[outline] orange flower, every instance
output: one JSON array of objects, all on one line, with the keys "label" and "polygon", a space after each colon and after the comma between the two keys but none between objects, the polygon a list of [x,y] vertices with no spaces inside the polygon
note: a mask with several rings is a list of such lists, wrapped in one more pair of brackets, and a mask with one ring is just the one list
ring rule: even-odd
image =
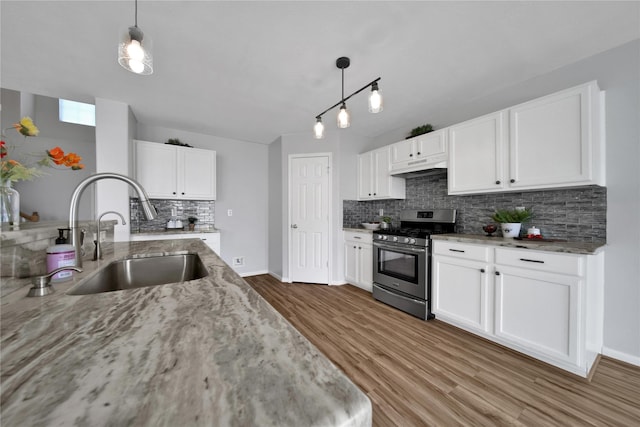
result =
[{"label": "orange flower", "polygon": [[77,166],[82,159],[81,157],[74,153],[68,153],[65,157],[64,155],[63,163],[65,166],[70,167]]},{"label": "orange flower", "polygon": [[47,151],[48,156],[53,160],[55,164],[59,165],[63,164],[64,158],[64,151],[59,147],[55,147],[52,149]]},{"label": "orange flower", "polygon": [[0,141],[0,158],[4,158],[8,154],[7,152],[6,145],[5,141],[1,140]]}]

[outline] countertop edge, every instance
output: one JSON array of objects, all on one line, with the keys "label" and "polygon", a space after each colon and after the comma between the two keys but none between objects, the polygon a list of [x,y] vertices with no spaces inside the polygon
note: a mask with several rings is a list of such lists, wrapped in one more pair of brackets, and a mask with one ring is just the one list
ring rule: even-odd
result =
[{"label": "countertop edge", "polygon": [[432,240],[453,241],[464,243],[472,243],[519,249],[530,249],[550,252],[565,253],[580,255],[594,255],[599,253],[604,250],[607,242],[599,242],[595,243],[587,242],[553,241],[518,240],[510,238],[505,238],[497,236],[474,235],[460,234],[440,234],[431,236]]}]

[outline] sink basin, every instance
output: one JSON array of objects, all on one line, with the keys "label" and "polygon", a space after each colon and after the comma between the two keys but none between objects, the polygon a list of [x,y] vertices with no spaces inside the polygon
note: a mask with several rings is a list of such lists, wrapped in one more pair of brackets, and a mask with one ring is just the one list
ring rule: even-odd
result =
[{"label": "sink basin", "polygon": [[166,255],[124,259],[112,262],[96,274],[79,283],[76,287],[67,292],[68,295],[84,295],[129,289],[188,281],[207,277],[208,273],[198,254],[180,254],[178,255]]}]

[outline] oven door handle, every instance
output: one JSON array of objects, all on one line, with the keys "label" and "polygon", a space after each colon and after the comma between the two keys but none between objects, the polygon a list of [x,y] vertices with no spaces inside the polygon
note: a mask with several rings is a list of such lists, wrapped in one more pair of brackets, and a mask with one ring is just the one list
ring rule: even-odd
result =
[{"label": "oven door handle", "polygon": [[424,253],[426,252],[426,248],[421,248],[403,247],[391,246],[382,244],[375,242],[374,241],[373,246],[381,248],[398,252],[405,252]]}]

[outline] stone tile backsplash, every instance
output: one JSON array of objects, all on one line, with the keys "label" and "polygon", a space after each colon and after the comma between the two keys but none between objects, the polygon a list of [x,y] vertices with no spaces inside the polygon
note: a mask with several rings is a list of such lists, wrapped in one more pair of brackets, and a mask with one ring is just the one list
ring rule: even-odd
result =
[{"label": "stone tile backsplash", "polygon": [[158,214],[157,218],[151,221],[145,220],[140,205],[138,198],[130,198],[130,221],[132,233],[143,232],[161,231],[165,229],[168,220],[171,219],[171,209],[175,206],[177,213],[177,218],[183,221],[185,229],[187,229],[187,217],[195,217],[199,219],[196,223],[197,228],[205,229],[214,227],[215,221],[215,201],[177,200],[151,199],[151,202],[157,210]]},{"label": "stone tile backsplash", "polygon": [[393,218],[392,226],[399,226],[399,212],[405,209],[456,208],[458,214],[456,227],[458,233],[473,234],[484,234],[482,226],[493,222],[490,217],[494,209],[505,209],[523,206],[533,209],[534,218],[523,226],[523,234],[527,227],[534,225],[541,229],[542,235],[546,238],[591,242],[599,242],[606,241],[606,188],[597,186],[576,187],[568,189],[552,189],[536,191],[494,193],[490,194],[455,196],[447,194],[447,174],[441,174],[406,179],[406,200],[362,201],[343,200],[343,226],[348,227],[358,227],[361,222],[379,220],[378,211],[383,208],[385,215]]}]

